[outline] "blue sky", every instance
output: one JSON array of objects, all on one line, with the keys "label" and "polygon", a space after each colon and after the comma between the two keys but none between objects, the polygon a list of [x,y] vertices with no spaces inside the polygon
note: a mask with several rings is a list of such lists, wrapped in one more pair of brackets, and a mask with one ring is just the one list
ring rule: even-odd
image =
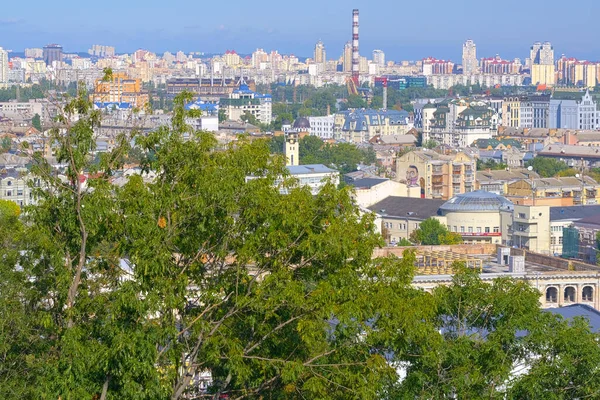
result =
[{"label": "blue sky", "polygon": [[557,57],[563,54],[589,60],[600,60],[599,24],[600,0],[575,0],[569,3],[556,0],[502,0],[493,2],[484,0],[370,1],[318,0],[288,1],[283,0],[227,1],[186,0],[166,1],[147,0],[143,1],[109,0],[90,2],[78,0],[30,0],[26,2],[7,1],[0,16],[0,47],[20,52],[26,47],[41,47],[48,43],[60,43],[68,51],[85,51],[93,44],[115,45],[117,52],[131,52],[141,47],[161,53],[167,50],[199,51],[220,53],[232,48],[241,53],[250,53],[258,47],[303,56],[311,56],[314,43],[321,38],[325,44],[329,59],[341,56],[344,43],[350,39],[352,8],[360,8],[361,38],[361,55],[370,55],[374,48],[381,48],[390,60],[414,60],[429,56],[460,61],[461,45],[468,38],[474,39],[478,47],[478,57],[500,55],[506,58],[527,57],[529,45],[535,41],[552,41]]}]

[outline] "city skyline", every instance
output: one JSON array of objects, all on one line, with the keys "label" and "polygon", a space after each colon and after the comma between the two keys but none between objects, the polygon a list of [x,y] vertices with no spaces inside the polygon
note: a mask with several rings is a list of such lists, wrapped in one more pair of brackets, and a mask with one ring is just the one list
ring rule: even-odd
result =
[{"label": "city skyline", "polygon": [[[238,53],[249,54],[258,48],[312,58],[315,43],[322,39],[329,59],[336,59],[342,55],[344,45],[351,37],[351,13],[353,6],[361,10],[361,55],[368,56],[376,49],[384,50],[387,60],[418,60],[429,56],[461,62],[461,45],[469,38],[477,44],[478,58],[500,55],[507,59],[527,57],[532,42],[549,41],[553,43],[557,58],[562,54],[588,60],[600,60],[600,44],[595,42],[593,14],[600,7],[594,0],[582,0],[579,9],[590,10],[583,17],[575,10],[553,11],[550,6],[557,1],[545,2],[544,10],[536,10],[542,6],[508,0],[498,9],[483,8],[473,0],[467,0],[460,8],[444,3],[438,3],[422,18],[413,18],[423,12],[421,5],[384,2],[350,5],[338,0],[330,1],[326,6],[311,0],[304,3],[303,7],[293,10],[294,18],[289,17],[290,13],[270,0],[259,11],[246,4],[234,5],[235,13],[231,13],[231,5],[180,2],[176,9],[165,8],[163,3],[148,1],[141,7],[109,0],[99,9],[87,8],[71,0],[63,1],[60,8],[34,0],[31,7],[25,10],[16,3],[6,4],[0,23],[1,46],[19,53],[29,47],[41,47],[49,43],[61,43],[67,52],[85,52],[94,42],[115,46],[118,53],[130,53],[141,47],[157,53],[182,50],[188,52],[223,53],[227,49],[235,49]],[[559,19],[576,18],[579,30],[569,32],[555,29]],[[458,24],[464,9],[477,10],[483,13],[482,18],[471,18],[467,24]],[[64,13],[68,7],[74,12]],[[122,12],[114,13],[115,6]]]}]

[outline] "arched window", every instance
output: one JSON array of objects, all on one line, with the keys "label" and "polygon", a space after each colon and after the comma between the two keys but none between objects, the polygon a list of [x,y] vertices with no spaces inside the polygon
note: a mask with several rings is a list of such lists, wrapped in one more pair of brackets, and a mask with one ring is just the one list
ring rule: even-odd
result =
[{"label": "arched window", "polygon": [[558,292],[556,288],[554,287],[548,287],[546,291],[546,302],[549,303],[557,303],[558,301]]},{"label": "arched window", "polygon": [[567,302],[575,302],[576,300],[576,291],[574,287],[569,286],[564,289],[564,301]]},{"label": "arched window", "polygon": [[587,302],[591,302],[593,301],[594,289],[592,286],[585,286],[582,291],[582,300]]}]

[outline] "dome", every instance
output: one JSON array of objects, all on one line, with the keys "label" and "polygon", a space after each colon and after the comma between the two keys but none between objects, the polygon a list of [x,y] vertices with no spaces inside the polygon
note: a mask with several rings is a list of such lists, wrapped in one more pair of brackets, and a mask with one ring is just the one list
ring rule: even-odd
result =
[{"label": "dome", "polygon": [[504,197],[487,191],[478,190],[478,191],[471,192],[457,195],[445,203],[440,208],[441,213],[455,212],[484,212],[504,210],[513,210],[513,203]]},{"label": "dome", "polygon": [[299,117],[294,123],[293,128],[296,129],[310,129],[310,123],[308,119],[304,117]]}]

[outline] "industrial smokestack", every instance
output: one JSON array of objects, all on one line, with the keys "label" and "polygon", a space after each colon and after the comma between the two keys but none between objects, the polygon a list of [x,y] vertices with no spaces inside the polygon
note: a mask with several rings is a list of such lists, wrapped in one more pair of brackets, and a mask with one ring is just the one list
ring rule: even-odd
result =
[{"label": "industrial smokestack", "polygon": [[352,78],[354,82],[357,87],[359,86],[359,10],[354,8],[353,13],[352,40]]}]

